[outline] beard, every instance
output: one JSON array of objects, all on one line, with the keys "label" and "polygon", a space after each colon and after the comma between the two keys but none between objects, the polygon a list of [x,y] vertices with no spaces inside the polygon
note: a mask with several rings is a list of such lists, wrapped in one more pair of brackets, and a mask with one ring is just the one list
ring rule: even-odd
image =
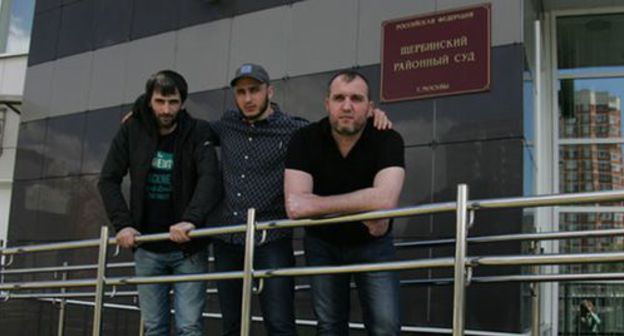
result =
[{"label": "beard", "polygon": [[243,116],[243,118],[249,122],[253,122],[258,120],[261,119],[264,114],[268,111],[268,107],[270,103],[269,97],[268,93],[267,93],[263,100],[263,102],[259,109],[256,113],[252,115],[248,115],[244,113],[244,109],[239,106],[237,106],[237,107]]},{"label": "beard", "polygon": [[333,131],[337,134],[344,136],[353,136],[358,134],[365,128],[366,121],[362,122],[355,120],[351,123],[347,124],[343,124],[338,120],[334,120],[330,118],[330,123]]},{"label": "beard", "polygon": [[178,120],[177,115],[175,116],[157,116],[156,118],[156,122],[159,129],[162,130],[166,131],[171,129],[176,126]]}]

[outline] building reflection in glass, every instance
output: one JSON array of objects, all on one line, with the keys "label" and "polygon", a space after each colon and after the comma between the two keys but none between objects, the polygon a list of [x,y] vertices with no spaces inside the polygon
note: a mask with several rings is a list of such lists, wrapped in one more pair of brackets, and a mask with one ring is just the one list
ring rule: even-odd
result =
[{"label": "building reflection in glass", "polygon": [[[559,330],[561,335],[600,334],[624,333],[624,282],[607,283],[603,282],[579,282],[577,283],[562,283],[560,289],[560,312]],[[620,189],[624,187],[622,144],[618,143],[561,144],[559,151],[559,190],[564,193]],[[598,91],[583,89],[575,91],[566,89],[566,85],[562,82],[562,94],[573,92],[573,97],[565,97],[562,101],[562,113],[559,122],[560,138],[565,139],[575,138],[592,142],[591,139],[614,139],[621,138],[621,102],[619,97],[612,95],[607,91]],[[559,219],[560,231],[567,231],[624,228],[624,212],[601,212],[597,209],[592,212],[561,212]],[[622,251],[624,244],[623,237],[587,238],[560,241],[560,253],[608,252]],[[576,265],[561,266],[559,270],[563,273],[584,273],[621,272],[624,268],[621,264]],[[588,301],[599,318],[599,325],[592,331],[588,323],[586,305]],[[623,205],[620,203],[608,205]]]}]

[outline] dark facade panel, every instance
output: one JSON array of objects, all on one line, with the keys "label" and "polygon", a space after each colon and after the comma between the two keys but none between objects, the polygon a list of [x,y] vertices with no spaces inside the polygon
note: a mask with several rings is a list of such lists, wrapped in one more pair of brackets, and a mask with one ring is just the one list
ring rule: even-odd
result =
[{"label": "dark facade panel", "polygon": [[61,6],[47,11],[38,13],[34,16],[28,60],[28,64],[29,66],[56,59],[57,45],[61,20]]},{"label": "dark facade panel", "polygon": [[[298,1],[281,0],[257,1],[246,0],[230,1],[183,0],[178,1],[160,0],[37,0],[36,11],[29,60],[29,66],[84,52],[187,27],[284,5],[291,4]],[[59,46],[57,55],[57,41],[59,41]],[[60,25],[60,40],[58,37]]]},{"label": "dark facade panel", "polygon": [[[102,319],[102,335],[139,335],[140,315],[138,311],[115,309],[104,309]],[[66,313],[65,330],[65,335],[81,335],[90,334],[93,326],[93,311],[92,307],[73,305],[68,305]]]},{"label": "dark facade panel", "polygon": [[77,239],[83,239],[87,237],[95,238],[100,236],[100,227],[110,225],[98,191],[97,184],[99,180],[99,175],[88,175],[77,178],[77,182],[76,193],[74,197],[76,206],[70,208],[71,213],[67,214],[71,218],[75,218],[75,225],[72,234]]},{"label": "dark facade panel", "polygon": [[177,22],[178,6],[178,1],[160,0],[134,0],[131,34],[131,39],[136,39],[171,31],[175,30]]},{"label": "dark facade panel", "polygon": [[95,27],[93,39],[93,43],[94,49],[110,46],[120,43],[126,42],[130,40],[131,22],[133,10],[133,1],[125,0],[95,0],[95,11],[98,15],[95,15]]},{"label": "dark facade panel", "polygon": [[82,146],[84,134],[85,117],[85,113],[74,114],[48,119],[48,129],[44,147],[44,154],[45,152],[43,175],[45,177],[60,177],[74,175],[80,174]]},{"label": "dark facade panel", "polygon": [[37,209],[37,223],[29,229],[21,239],[28,241],[65,241],[85,238],[76,230],[75,217],[76,208],[85,202],[85,200],[80,200],[76,197],[79,178],[75,177],[64,178],[44,179],[39,182],[40,190],[39,202]]},{"label": "dark facade panel", "polygon": [[87,174],[99,173],[111,143],[121,124],[121,107],[114,107],[96,110],[87,112],[84,129],[84,135],[82,143],[82,152],[80,173]]},{"label": "dark facade panel", "polygon": [[61,0],[36,0],[35,3],[35,13],[38,13],[54,9],[61,6]]},{"label": "dark facade panel", "polygon": [[293,2],[294,1],[282,0],[265,0],[261,1],[253,0],[236,0],[235,2],[236,4],[235,15],[240,15],[265,9],[273,7],[280,6]]},{"label": "dark facade panel", "polygon": [[15,336],[44,335],[57,335],[58,311],[58,307],[47,302],[41,302],[33,300],[11,300],[8,302],[0,304],[0,330],[3,330],[3,334]]},{"label": "dark facade panel", "polygon": [[20,124],[16,155],[14,179],[17,180],[36,179],[41,177],[43,172],[43,164],[44,160],[43,153],[45,139],[47,127],[47,119],[34,121]]},{"label": "dark facade panel", "polygon": [[[432,168],[433,150],[427,146],[421,147],[411,147],[405,149],[405,179],[399,203],[399,207],[408,207],[431,203],[432,197],[432,183],[433,175]],[[400,218],[394,219],[394,224],[393,231],[395,238],[402,240],[408,240],[429,239],[431,232],[430,216],[411,216],[413,217]]]},{"label": "dark facade panel", "polygon": [[182,28],[217,20],[234,16],[237,1],[217,1],[195,0],[180,0],[176,2],[179,10],[177,26],[178,28]]},{"label": "dark facade panel", "polygon": [[[436,299],[430,296],[431,291],[430,287],[420,284],[415,284],[410,282],[428,279],[430,271],[425,269],[420,270],[402,271],[398,273],[402,283],[400,291],[400,301],[402,313],[401,318],[402,325],[416,326],[421,327],[430,327],[430,316],[432,301]],[[427,248],[399,248],[397,251],[397,260],[403,260],[407,261],[414,260],[421,260],[430,258],[430,250]]]},{"label": "dark facade panel", "polygon": [[376,105],[386,113],[393,123],[396,130],[402,134],[406,146],[423,145],[429,145],[433,140],[433,132],[434,126],[433,124],[434,100],[413,100],[401,102],[384,104],[380,102],[380,65],[373,65],[371,66],[362,67],[356,70],[360,72],[369,80],[369,90],[371,98]]},{"label": "dark facade panel", "polygon": [[[436,146],[434,153],[434,202],[455,201],[458,184],[463,183],[469,185],[469,199],[480,199],[522,195],[522,139],[508,139],[497,141],[480,141]],[[466,317],[466,329],[472,329],[511,332],[523,332],[522,318],[523,310],[520,284],[508,284],[480,286],[475,284],[468,288],[466,307],[480,307],[468,311]],[[510,210],[480,211],[476,213],[474,226],[469,230],[469,236],[479,236],[522,232],[522,212],[519,208]],[[452,286],[442,287],[438,286],[431,289],[431,323],[435,326],[451,326],[452,316],[449,309],[453,305]],[[470,246],[468,254],[472,256],[499,254],[519,254],[521,250],[520,242]],[[432,238],[449,238],[455,235],[455,213],[433,215]],[[476,268],[475,276],[498,274],[518,274],[519,268],[508,267],[504,268]],[[432,248],[432,257],[450,257],[454,255],[454,245]],[[438,278],[452,277],[452,269],[432,270],[432,277]]]},{"label": "dark facade panel", "polygon": [[522,45],[511,45],[492,48],[491,77],[491,90],[486,92],[459,95],[436,99],[435,120],[435,132],[437,141],[442,143],[447,142],[470,141],[497,138],[519,137],[523,135],[522,79],[524,62]]},{"label": "dark facade panel", "polygon": [[305,118],[312,122],[319,120],[327,115],[324,105],[324,100],[326,96],[326,84],[333,74],[333,72],[326,72],[317,74],[303,76],[285,79],[283,92],[284,100],[283,108],[286,113]]},{"label": "dark facade panel", "polygon": [[433,194],[434,202],[454,201],[456,199],[457,185],[463,183],[469,185],[470,199],[522,196],[522,179],[523,147],[522,138],[514,139],[469,142],[436,146],[434,153],[434,187]]},{"label": "dark facade panel", "polygon": [[221,89],[213,90],[190,94],[185,104],[187,109],[192,116],[196,118],[208,120],[219,120],[223,113],[225,101],[225,92],[222,88]]},{"label": "dark facade panel", "polygon": [[[38,213],[39,195],[40,194],[39,181],[35,180],[23,181],[15,180],[13,184],[11,199],[11,207],[9,219],[10,224],[8,228],[7,239],[9,245],[14,246],[21,245],[27,232],[36,230],[36,226]],[[0,319],[1,324],[3,319]]]},{"label": "dark facade panel", "polygon": [[94,18],[95,0],[82,0],[80,1],[71,3],[63,6],[62,8],[60,32],[56,58],[60,58],[79,53],[92,50],[93,46]]}]

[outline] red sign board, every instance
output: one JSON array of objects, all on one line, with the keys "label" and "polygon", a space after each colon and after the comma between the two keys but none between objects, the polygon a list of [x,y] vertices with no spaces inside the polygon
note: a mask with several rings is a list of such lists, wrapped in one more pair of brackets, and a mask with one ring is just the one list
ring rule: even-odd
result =
[{"label": "red sign board", "polygon": [[431,97],[489,90],[490,86],[490,37],[491,7],[489,3],[483,5],[424,16],[412,17],[386,21],[382,25],[381,101],[388,102]]}]

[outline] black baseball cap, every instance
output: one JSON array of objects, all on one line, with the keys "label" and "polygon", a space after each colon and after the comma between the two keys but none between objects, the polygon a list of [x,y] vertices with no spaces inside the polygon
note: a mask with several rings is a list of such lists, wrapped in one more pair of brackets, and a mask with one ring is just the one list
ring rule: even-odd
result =
[{"label": "black baseball cap", "polygon": [[268,74],[265,69],[261,66],[256,64],[248,63],[240,66],[235,73],[235,77],[231,80],[230,84],[232,87],[235,85],[236,81],[242,78],[247,77],[255,79],[262,83],[269,83],[269,78]]}]

